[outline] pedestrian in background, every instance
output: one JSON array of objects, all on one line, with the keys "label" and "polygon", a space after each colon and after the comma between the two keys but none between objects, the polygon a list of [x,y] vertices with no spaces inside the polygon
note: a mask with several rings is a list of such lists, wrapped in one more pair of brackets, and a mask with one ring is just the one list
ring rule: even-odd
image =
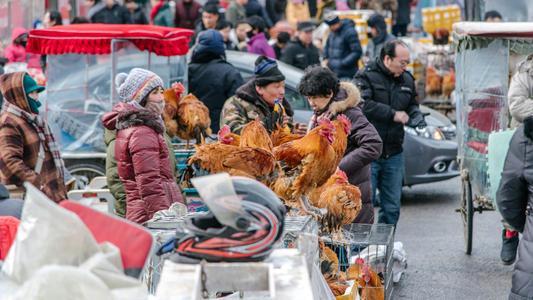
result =
[{"label": "pedestrian in background", "polygon": [[212,30],[206,30],[199,35],[196,45],[193,50],[188,70],[189,82],[189,91],[201,100],[209,109],[211,121],[211,130],[216,133],[219,129],[220,117],[223,105],[226,100],[235,94],[236,90],[244,83],[244,81],[238,70],[232,65],[226,61],[223,37],[218,31]]},{"label": "pedestrian in background", "polygon": [[[383,142],[382,154],[379,159],[372,163],[372,185],[374,206],[380,205],[378,223],[396,225],[399,219],[404,170],[403,144],[404,136],[404,126],[419,127],[426,127],[425,122],[416,99],[416,92],[414,78],[406,69],[410,59],[409,47],[400,40],[394,40],[386,43],[382,49],[379,57],[365,66],[363,70],[359,71],[355,78],[356,83],[364,100],[363,111],[367,118],[377,130]],[[376,190],[379,190],[379,204],[376,195]]]},{"label": "pedestrian in background", "polygon": [[89,11],[91,23],[116,24],[131,24],[131,19],[128,10],[124,7],[120,5],[114,0],[93,0],[87,2],[94,4]]},{"label": "pedestrian in background", "polygon": [[4,49],[4,56],[8,61],[8,63],[27,63],[27,68],[33,68],[40,69],[41,67],[40,59],[39,55],[27,52],[26,50],[26,46],[28,39],[28,32],[26,29],[19,27],[13,29],[11,37],[13,42]]},{"label": "pedestrian in background", "polygon": [[517,259],[513,269],[512,284],[509,299],[530,299],[533,295],[533,281],[531,280],[533,273],[533,167],[533,116],[530,116],[524,120],[524,124],[519,126],[511,139],[508,152],[505,161],[502,176],[496,197],[497,206],[505,222],[523,235],[519,242]]},{"label": "pedestrian in background", "polygon": [[358,68],[357,64],[362,55],[362,50],[355,27],[355,23],[349,19],[345,19],[341,20],[337,15],[331,14],[324,20],[331,30],[323,50],[323,65],[328,67],[341,79],[347,79],[351,80],[357,72]]},{"label": "pedestrian in background", "polygon": [[125,6],[128,11],[130,15],[132,25],[133,24],[147,24],[149,23],[145,13],[143,9],[137,4],[135,0],[124,0]]},{"label": "pedestrian in background", "polygon": [[174,17],[170,8],[170,6],[167,0],[152,0],[152,9],[150,13],[150,19],[153,24],[159,26],[174,27]]},{"label": "pedestrian in background", "polygon": [[195,25],[197,21],[201,18],[201,5],[197,1],[193,0],[176,0],[175,23],[176,27],[181,28],[191,29],[195,29]]},{"label": "pedestrian in background", "polygon": [[232,31],[232,24],[229,22],[225,20],[221,20],[217,23],[216,30],[222,35],[223,39],[224,45],[225,50],[231,50],[236,51],[238,50],[238,46],[230,39],[230,35]]},{"label": "pedestrian in background", "polygon": [[252,29],[250,25],[248,24],[246,20],[242,20],[244,21],[238,21],[234,28],[230,33],[229,39],[236,45],[239,51],[243,51],[245,52],[247,51],[248,43],[248,34]]},{"label": "pedestrian in background", "polygon": [[24,182],[29,182],[55,202],[59,202],[67,198],[67,189],[65,185],[65,168],[60,153],[60,148],[44,118],[39,115],[39,109],[41,105],[39,101],[39,93],[43,92],[45,88],[39,85],[26,72],[15,72],[0,76],[0,91],[4,98],[2,110],[0,117],[0,183],[7,185],[12,184],[22,188]]},{"label": "pedestrian in background", "polygon": [[281,31],[283,32],[279,32],[272,47],[273,47],[276,57],[279,60],[281,57],[283,52],[287,45],[290,40],[290,34],[287,32]]},{"label": "pedestrian in background", "polygon": [[394,23],[392,29],[393,35],[399,37],[407,36],[408,28],[410,22],[411,8],[411,4],[412,0],[398,0],[398,8],[396,18],[394,19]]},{"label": "pedestrian in background", "polygon": [[491,11],[487,11],[484,16],[484,21],[487,22],[501,22],[503,21],[503,17],[502,16],[498,11],[492,10]]},{"label": "pedestrian in background", "polygon": [[382,141],[377,131],[364,115],[360,107],[361,102],[360,93],[357,87],[352,82],[340,82],[337,77],[331,70],[317,65],[306,69],[299,86],[299,92],[306,97],[314,112],[309,129],[316,127],[320,118],[327,118],[334,121],[340,113],[344,115],[351,121],[347,141],[347,148],[342,159],[339,164],[339,168],[346,173],[349,183],[358,187],[361,192],[362,208],[359,214],[353,222],[357,223],[374,224],[374,211],[372,202],[371,177],[370,166],[373,161],[379,158],[382,148]]},{"label": "pedestrian in background", "polygon": [[370,28],[370,32],[371,38],[367,46],[365,54],[369,61],[375,60],[380,54],[384,44],[387,42],[395,39],[395,36],[387,32],[387,26],[385,20],[383,16],[379,14],[372,14],[367,21],[368,27]]},{"label": "pedestrian in background", "polygon": [[251,30],[247,33],[249,38],[247,52],[262,55],[275,59],[276,57],[275,53],[272,47],[269,45],[268,40],[265,34],[266,27],[264,22],[262,18],[257,16],[253,16],[247,19],[247,23],[251,26]]},{"label": "pedestrian in background", "polygon": [[312,65],[320,64],[319,55],[319,50],[312,44],[313,32],[316,27],[312,22],[300,22],[298,25],[296,35],[293,40],[290,41],[284,50],[280,60],[288,64],[303,70]]},{"label": "pedestrian in background", "polygon": [[263,19],[266,28],[271,28],[273,25],[272,21],[269,17],[267,12],[264,6],[257,0],[248,0],[247,4],[245,5],[247,18],[254,17],[252,16],[257,16]]},{"label": "pedestrian in background", "polygon": [[227,10],[225,15],[227,20],[233,25],[235,25],[240,21],[245,20],[247,16],[246,14],[246,10],[245,6],[248,2],[248,0],[232,0]]},{"label": "pedestrian in background", "polygon": [[102,119],[104,127],[109,130],[117,130],[115,144],[115,152],[118,174],[126,192],[126,219],[141,224],[151,219],[157,211],[167,209],[174,202],[184,202],[180,191],[175,180],[171,165],[170,153],[164,138],[165,127],[161,117],[165,104],[163,97],[163,82],[161,78],[151,71],[135,68],[128,73],[119,73],[115,80],[118,87],[118,95],[123,101],[114,106],[112,112],[106,113]]}]

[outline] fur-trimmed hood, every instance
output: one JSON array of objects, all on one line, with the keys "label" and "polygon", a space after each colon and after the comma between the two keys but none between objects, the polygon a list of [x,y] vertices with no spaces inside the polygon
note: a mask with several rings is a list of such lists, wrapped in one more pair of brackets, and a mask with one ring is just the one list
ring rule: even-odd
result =
[{"label": "fur-trimmed hood", "polygon": [[133,105],[121,102],[114,106],[112,112],[106,113],[102,118],[102,120],[104,127],[110,130],[119,130],[137,126],[145,125],[153,129],[159,134],[163,134],[164,128],[161,118],[151,111],[134,107]]},{"label": "fur-trimmed hood", "polygon": [[360,92],[358,88],[352,83],[347,81],[340,82],[340,87],[338,93],[334,97],[328,107],[327,110],[330,114],[334,116],[342,113],[348,109],[354,107],[358,106],[361,100]]}]

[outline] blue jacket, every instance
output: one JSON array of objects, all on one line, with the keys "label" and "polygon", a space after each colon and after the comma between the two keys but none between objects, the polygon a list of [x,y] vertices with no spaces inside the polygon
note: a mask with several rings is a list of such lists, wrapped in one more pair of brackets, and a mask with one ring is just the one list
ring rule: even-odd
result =
[{"label": "blue jacket", "polygon": [[331,32],[329,35],[324,48],[324,59],[328,59],[328,66],[332,71],[336,73],[339,78],[353,78],[358,69],[357,63],[362,54],[362,50],[355,27],[355,23],[349,19],[344,19],[340,28],[335,32]]}]

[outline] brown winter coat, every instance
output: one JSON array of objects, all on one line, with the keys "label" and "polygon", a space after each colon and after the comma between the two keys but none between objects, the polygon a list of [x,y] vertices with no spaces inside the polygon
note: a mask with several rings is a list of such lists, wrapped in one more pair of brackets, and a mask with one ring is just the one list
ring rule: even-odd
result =
[{"label": "brown winter coat", "polygon": [[371,162],[379,158],[381,154],[382,146],[382,141],[378,133],[372,124],[367,119],[362,112],[359,104],[361,100],[359,91],[356,86],[348,82],[341,82],[339,92],[334,97],[325,111],[317,116],[328,113],[334,117],[340,114],[346,115],[351,122],[351,128],[348,138],[347,149],[338,167],[347,174],[350,183],[360,188],[363,205],[362,210],[354,221],[356,223],[363,223],[372,224],[374,221],[374,214],[371,196],[371,177],[370,166]]},{"label": "brown winter coat", "polygon": [[[59,202],[67,198],[67,192],[63,178],[57,169],[52,155],[47,145],[44,145],[45,157],[41,171],[38,175],[34,170],[37,162],[40,144],[40,140],[36,129],[23,118],[7,112],[0,113],[0,181],[4,184],[13,184],[19,187],[26,181],[34,185],[55,202]],[[16,106],[25,111],[30,112],[29,105],[23,87],[23,77],[25,73],[21,72],[17,72],[0,77],[0,90],[4,97],[4,101]]]},{"label": "brown winter coat", "polygon": [[166,209],[174,202],[183,202],[183,198],[177,185],[172,171],[168,148],[163,137],[164,126],[157,116],[147,110],[140,110],[126,103],[118,103],[111,112],[103,116],[103,125],[110,130],[118,129],[115,142],[115,156],[117,161],[118,173],[126,192],[126,218],[137,223],[142,223],[152,218],[155,212]]}]

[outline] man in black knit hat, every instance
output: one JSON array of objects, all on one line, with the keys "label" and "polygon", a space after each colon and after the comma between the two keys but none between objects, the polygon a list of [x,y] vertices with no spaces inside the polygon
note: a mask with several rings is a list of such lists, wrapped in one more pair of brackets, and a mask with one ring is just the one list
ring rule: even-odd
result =
[{"label": "man in black knit hat", "polygon": [[297,123],[294,128],[292,120],[293,112],[291,107],[284,97],[285,93],[285,77],[278,68],[276,61],[264,56],[259,56],[255,63],[254,77],[236,91],[235,95],[227,100],[223,107],[220,122],[220,126],[229,125],[232,132],[239,134],[244,125],[253,120],[259,119],[270,133],[276,128],[276,123],[282,126],[286,124],[297,132],[305,132],[305,125]]}]

